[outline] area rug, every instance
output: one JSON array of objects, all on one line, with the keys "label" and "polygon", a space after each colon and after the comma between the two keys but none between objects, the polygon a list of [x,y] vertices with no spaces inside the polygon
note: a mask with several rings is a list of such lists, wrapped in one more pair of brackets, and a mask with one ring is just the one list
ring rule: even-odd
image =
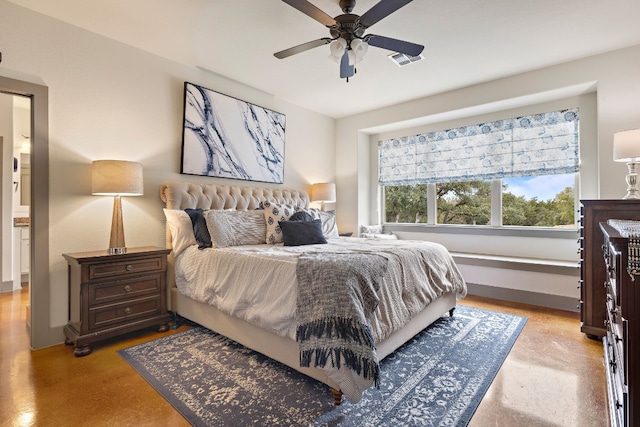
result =
[{"label": "area rug", "polygon": [[260,354],[202,327],[198,327],[119,351],[122,357],[194,426],[466,426],[526,323],[526,318],[458,305],[452,318],[445,315],[381,362],[380,387],[367,390],[362,400],[355,405],[345,401],[340,407],[335,407],[328,387]]}]

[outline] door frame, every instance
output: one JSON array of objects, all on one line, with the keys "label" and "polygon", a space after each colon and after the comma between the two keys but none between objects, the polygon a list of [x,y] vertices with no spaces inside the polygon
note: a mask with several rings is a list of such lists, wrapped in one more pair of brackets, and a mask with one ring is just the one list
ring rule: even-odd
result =
[{"label": "door frame", "polygon": [[28,97],[31,101],[31,201],[29,214],[30,218],[30,289],[29,296],[30,302],[29,323],[31,327],[31,349],[37,349],[46,347],[60,343],[63,339],[63,326],[51,327],[51,309],[49,239],[49,121],[48,112],[48,87],[38,84],[0,76],[0,92],[8,94]]}]

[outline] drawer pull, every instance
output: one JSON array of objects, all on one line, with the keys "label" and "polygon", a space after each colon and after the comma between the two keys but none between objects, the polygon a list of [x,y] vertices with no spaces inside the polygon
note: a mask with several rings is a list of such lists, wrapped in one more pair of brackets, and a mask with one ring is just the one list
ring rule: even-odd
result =
[{"label": "drawer pull", "polygon": [[130,292],[132,289],[130,285],[126,285],[124,288],[125,292]]},{"label": "drawer pull", "polygon": [[124,311],[127,315],[131,314],[132,311],[131,308],[127,307],[127,309],[126,307]]},{"label": "drawer pull", "polygon": [[125,268],[127,272],[128,271],[130,271],[134,268],[133,267],[131,264],[127,264]]}]

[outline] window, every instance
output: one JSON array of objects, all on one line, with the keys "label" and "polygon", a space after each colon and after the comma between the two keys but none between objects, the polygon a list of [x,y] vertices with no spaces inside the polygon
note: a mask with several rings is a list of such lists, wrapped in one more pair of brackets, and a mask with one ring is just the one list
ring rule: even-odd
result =
[{"label": "window", "polygon": [[436,184],[436,188],[437,218],[436,223],[441,224],[453,224],[486,225],[490,224],[491,218],[491,183],[484,181],[466,181],[460,182]]},{"label": "window", "polygon": [[574,227],[576,222],[575,215],[575,174],[554,174],[554,175],[530,177],[510,178],[502,180],[502,225],[509,226],[567,227]]},{"label": "window", "polygon": [[[553,227],[574,225],[575,177],[579,167],[579,124],[578,109],[570,109],[525,116],[383,141],[379,141],[379,184],[384,187],[385,222],[394,222]],[[429,204],[436,205],[434,218],[426,218]],[[429,184],[434,185],[433,195],[429,197],[426,188]]]},{"label": "window", "polygon": [[386,222],[409,223],[427,223],[428,218],[427,211],[427,185],[421,184],[413,186],[388,186],[384,188],[385,200],[385,214]]}]

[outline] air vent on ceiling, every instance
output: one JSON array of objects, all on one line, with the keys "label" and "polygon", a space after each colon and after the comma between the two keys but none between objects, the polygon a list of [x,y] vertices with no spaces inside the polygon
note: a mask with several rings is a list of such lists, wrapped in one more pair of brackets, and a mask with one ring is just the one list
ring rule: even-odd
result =
[{"label": "air vent on ceiling", "polygon": [[401,67],[408,65],[415,62],[423,60],[424,56],[421,54],[417,56],[411,56],[401,53],[394,53],[387,56],[396,64]]}]

